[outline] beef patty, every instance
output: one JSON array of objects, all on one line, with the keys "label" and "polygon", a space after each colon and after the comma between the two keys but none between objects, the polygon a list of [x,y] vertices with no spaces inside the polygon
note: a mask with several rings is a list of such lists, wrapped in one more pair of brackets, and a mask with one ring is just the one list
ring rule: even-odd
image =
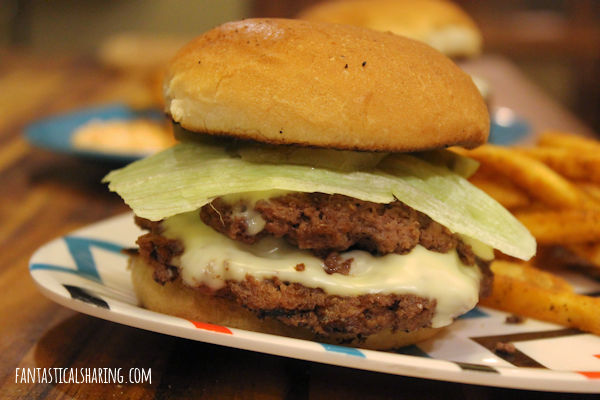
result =
[{"label": "beef patty", "polygon": [[219,290],[217,294],[234,300],[260,317],[272,317],[290,326],[306,328],[319,335],[326,336],[330,334],[348,334],[350,338],[370,335],[385,329],[408,331],[430,326],[436,305],[436,300],[426,299],[415,295],[371,294],[352,297],[348,296],[328,295],[322,289],[309,288],[297,283],[283,282],[277,279],[259,281],[249,276],[242,282],[228,281],[223,289]]},{"label": "beef patty", "polygon": [[[445,227],[434,221],[426,215],[413,209],[399,201],[383,204],[364,201],[341,195],[330,195],[319,193],[295,193],[256,202],[253,208],[239,201],[232,205],[218,198],[201,208],[200,216],[204,223],[232,239],[251,244],[267,235],[283,238],[293,245],[301,249],[309,249],[324,259],[332,252],[345,251],[349,249],[359,249],[382,255],[391,253],[404,254],[409,252],[418,244],[430,250],[445,253],[456,248],[463,263],[470,265],[474,264],[475,257],[470,247],[462,242],[458,236],[453,234]],[[248,212],[259,213],[265,223],[263,229],[255,234],[248,234],[248,224],[245,216]]]}]

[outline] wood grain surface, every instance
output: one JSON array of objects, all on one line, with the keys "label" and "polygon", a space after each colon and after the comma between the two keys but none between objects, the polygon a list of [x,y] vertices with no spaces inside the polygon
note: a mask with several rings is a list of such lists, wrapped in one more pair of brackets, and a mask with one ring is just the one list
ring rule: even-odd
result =
[{"label": "wood grain surface", "polygon": [[[48,300],[38,292],[29,276],[27,265],[30,255],[45,242],[88,224],[125,211],[127,207],[100,182],[101,177],[115,166],[51,153],[30,147],[23,139],[23,130],[26,125],[40,118],[88,106],[120,100],[142,105],[149,98],[140,79],[104,70],[86,57],[49,57],[33,56],[16,51],[0,53],[0,256],[0,399],[59,399],[68,398],[91,399],[113,398],[140,399],[216,399],[377,399],[381,398],[434,399],[495,399],[536,397],[541,399],[586,398],[582,395],[536,393],[410,378],[338,367],[216,346],[145,331],[90,317],[62,307]],[[15,383],[15,368],[33,368],[102,367],[152,369],[152,384],[35,384]],[[560,122],[575,128],[582,125],[570,117]],[[497,74],[493,64],[487,64],[488,73]]]}]

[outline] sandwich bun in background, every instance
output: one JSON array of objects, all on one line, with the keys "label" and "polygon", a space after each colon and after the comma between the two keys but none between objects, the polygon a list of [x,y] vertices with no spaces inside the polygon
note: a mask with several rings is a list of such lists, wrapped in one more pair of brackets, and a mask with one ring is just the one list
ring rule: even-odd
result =
[{"label": "sandwich bun in background", "polygon": [[99,63],[108,70],[127,77],[126,82],[132,82],[125,88],[123,96],[133,108],[164,108],[164,103],[162,89],[166,67],[179,48],[186,44],[192,38],[185,36],[131,32],[121,32],[109,36],[100,45],[96,54]]},{"label": "sandwich bun in background", "polygon": [[[138,238],[139,252],[130,258],[134,288],[142,305],[149,309],[194,320],[268,333],[376,349],[398,348],[428,338],[476,305],[480,293],[485,293],[491,285],[489,268],[494,240],[488,245],[453,232],[463,219],[460,208],[479,205],[481,191],[470,192],[459,204],[456,199],[471,190],[455,173],[399,152],[431,150],[454,146],[474,147],[486,142],[490,122],[484,102],[469,76],[443,55],[425,44],[399,36],[351,26],[283,19],[252,19],[224,24],[200,36],[181,49],[169,65],[164,86],[166,107],[185,143],[111,173],[104,180],[135,210],[137,224],[150,232]],[[412,181],[391,167],[398,159],[427,169],[425,178],[416,168],[415,192],[431,190],[430,176],[444,189],[449,182],[462,182],[438,196],[454,205],[428,215],[410,188],[402,196],[380,182]],[[529,234],[492,199],[474,214],[495,225],[490,231],[512,226],[507,245],[501,239],[497,248],[517,257],[529,258],[536,247]],[[406,247],[386,247],[394,234],[399,242],[410,236],[418,241]],[[398,292],[396,282],[405,280],[417,289]],[[423,243],[427,236],[437,243],[431,249]],[[501,216],[497,222],[482,209]],[[298,218],[297,223],[285,223],[284,218]],[[359,179],[345,187],[347,179]],[[255,151],[246,158],[246,148]],[[284,226],[288,232],[274,232]]]},{"label": "sandwich bun in background", "polygon": [[306,20],[359,26],[385,32],[387,31],[427,43],[449,57],[456,58],[467,58],[474,57],[481,53],[482,41],[482,35],[471,17],[457,5],[449,1],[441,0],[339,0],[322,2],[303,10],[297,17]]}]

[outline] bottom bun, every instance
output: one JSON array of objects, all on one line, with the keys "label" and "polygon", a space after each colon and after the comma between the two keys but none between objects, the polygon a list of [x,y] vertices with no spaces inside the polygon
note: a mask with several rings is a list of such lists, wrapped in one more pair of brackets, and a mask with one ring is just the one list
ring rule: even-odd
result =
[{"label": "bottom bun", "polygon": [[153,268],[146,263],[141,257],[132,256],[129,261],[135,293],[142,306],[150,310],[187,319],[241,329],[316,341],[379,350],[386,350],[403,347],[430,338],[439,332],[442,328],[424,328],[409,332],[399,331],[393,332],[389,329],[361,338],[349,339],[347,335],[335,334],[326,337],[317,335],[309,330],[286,325],[276,319],[268,317],[260,318],[234,301],[226,298],[213,296],[187,286],[178,280],[161,285],[153,280]]}]

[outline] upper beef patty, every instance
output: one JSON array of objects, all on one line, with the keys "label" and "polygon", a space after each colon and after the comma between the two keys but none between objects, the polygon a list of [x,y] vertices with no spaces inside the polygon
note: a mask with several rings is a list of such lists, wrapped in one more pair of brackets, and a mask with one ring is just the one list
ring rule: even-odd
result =
[{"label": "upper beef patty", "polygon": [[470,265],[474,264],[475,257],[470,247],[462,242],[458,236],[453,234],[446,228],[425,215],[398,201],[387,204],[382,204],[364,201],[341,195],[330,195],[319,193],[295,193],[256,202],[253,208],[265,222],[264,229],[253,235],[249,234],[246,217],[250,206],[241,202],[230,204],[219,198],[201,208],[200,215],[204,223],[233,239],[251,244],[267,235],[282,237],[295,246],[301,249],[309,249],[324,258],[332,252],[344,251],[351,248],[364,250],[381,255],[390,253],[405,254],[419,244],[430,250],[445,253],[456,248],[463,263]]}]

